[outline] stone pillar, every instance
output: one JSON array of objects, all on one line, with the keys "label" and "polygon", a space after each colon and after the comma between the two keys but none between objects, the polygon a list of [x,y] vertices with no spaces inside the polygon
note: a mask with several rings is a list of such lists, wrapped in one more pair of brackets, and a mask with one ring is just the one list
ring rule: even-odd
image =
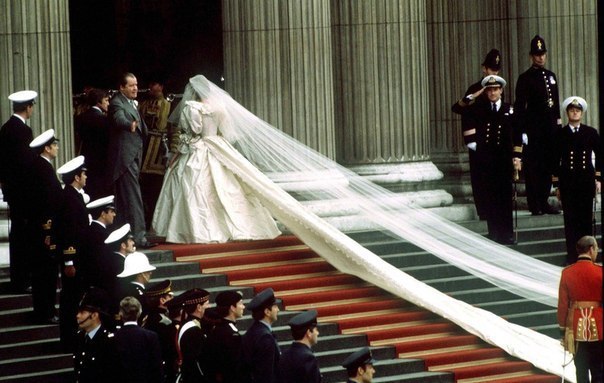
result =
[{"label": "stone pillar", "polygon": [[0,88],[0,116],[3,124],[12,114],[10,102],[7,98],[9,94],[17,90],[28,89],[36,90],[39,94],[33,117],[28,122],[34,132],[34,136],[47,129],[53,128],[61,142],[61,148],[56,165],[61,165],[73,156],[73,127],[71,89],[71,61],[69,27],[69,0],[2,0],[0,4]]},{"label": "stone pillar", "polygon": [[429,94],[427,84],[428,80],[425,0],[410,0],[406,1],[388,0],[377,2],[343,0],[334,3],[334,15],[335,65],[337,89],[336,106],[336,119],[338,142],[338,161],[346,165],[378,164],[429,160]]},{"label": "stone pillar", "polygon": [[329,1],[320,0],[290,1],[275,0],[223,0],[223,14],[225,70],[225,89],[239,102],[260,117],[328,157],[335,158],[335,147],[333,95],[332,42]]}]

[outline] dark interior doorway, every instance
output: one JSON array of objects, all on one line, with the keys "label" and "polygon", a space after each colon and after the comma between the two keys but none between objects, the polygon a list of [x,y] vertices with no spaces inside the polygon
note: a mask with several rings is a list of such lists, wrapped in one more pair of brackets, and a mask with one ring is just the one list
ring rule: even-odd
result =
[{"label": "dark interior doorway", "polygon": [[87,86],[116,90],[119,75],[124,72],[132,72],[137,76],[140,88],[146,88],[149,81],[159,80],[165,83],[165,93],[181,93],[189,77],[201,73],[218,85],[223,72],[223,62],[221,0],[70,0],[70,11],[72,71],[73,92],[78,94]]}]

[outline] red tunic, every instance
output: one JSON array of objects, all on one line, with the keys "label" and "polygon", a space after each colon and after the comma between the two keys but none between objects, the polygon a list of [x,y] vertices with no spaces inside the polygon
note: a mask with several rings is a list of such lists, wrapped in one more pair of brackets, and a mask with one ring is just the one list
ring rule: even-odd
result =
[{"label": "red tunic", "polygon": [[[577,334],[578,323],[587,315],[591,318],[587,320],[594,322],[590,319],[594,317],[598,333],[596,338],[602,339],[602,293],[603,271],[602,266],[597,265],[584,255],[582,255],[575,264],[569,266],[563,269],[560,282],[557,316],[560,327],[564,329],[567,325],[567,317],[569,309],[574,302],[579,301],[599,302],[599,305],[594,306],[593,310],[585,310],[575,309],[573,324],[573,333]],[[589,330],[588,322],[583,324],[579,330]]]}]

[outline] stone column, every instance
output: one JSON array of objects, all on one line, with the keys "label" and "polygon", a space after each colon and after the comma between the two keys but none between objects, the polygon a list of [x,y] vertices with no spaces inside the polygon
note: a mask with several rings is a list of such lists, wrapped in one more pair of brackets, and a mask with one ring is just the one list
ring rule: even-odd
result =
[{"label": "stone column", "polygon": [[352,0],[334,2],[335,71],[338,87],[336,110],[339,146],[337,159],[344,164],[363,164],[427,160],[429,156],[429,131],[428,90],[426,84],[428,74],[427,63],[426,20],[424,0],[367,2]]},{"label": "stone column", "polygon": [[223,14],[225,70],[225,88],[234,98],[258,116],[328,157],[335,158],[335,147],[333,95],[332,42],[329,1],[320,0],[290,1],[277,0],[223,0]]},{"label": "stone column", "polygon": [[24,89],[36,90],[39,94],[33,117],[28,122],[34,132],[34,136],[47,129],[53,128],[61,142],[61,148],[56,165],[61,165],[73,156],[73,127],[71,89],[71,63],[69,25],[69,0],[2,0],[0,4],[0,90],[0,115],[3,124],[12,114],[10,101],[6,98],[12,92]]},{"label": "stone column", "polygon": [[399,0],[371,1],[343,0],[333,3],[334,55],[336,78],[336,120],[338,143],[338,162],[394,190],[405,190],[405,182],[417,190],[422,181],[439,179],[443,175],[430,161],[430,122],[428,76],[428,48],[426,30],[426,13],[425,0]]}]

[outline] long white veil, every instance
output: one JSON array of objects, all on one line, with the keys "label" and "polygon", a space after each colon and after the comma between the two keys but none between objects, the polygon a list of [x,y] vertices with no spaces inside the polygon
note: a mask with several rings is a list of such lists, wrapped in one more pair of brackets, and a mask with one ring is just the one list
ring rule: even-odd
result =
[{"label": "long white veil", "polygon": [[[234,100],[224,91],[199,74],[189,80],[181,105],[196,93],[203,98],[211,98],[213,102],[220,102],[226,111],[227,118],[220,127],[221,133],[240,153],[235,153],[210,140],[209,144],[227,168],[233,171],[253,191],[276,218],[317,252],[341,271],[354,274],[403,298],[452,320],[468,331],[545,370],[561,375],[560,363],[564,352],[557,341],[533,331],[511,324],[496,316],[451,298],[414,279],[386,262],[345,235],[327,222],[346,217],[363,224],[366,229],[375,230],[412,243],[449,263],[512,293],[552,307],[557,307],[557,295],[561,268],[532,258],[500,245],[416,205],[412,200],[390,192],[341,166],[302,144],[254,115]],[[170,119],[176,120],[180,111],[178,106]],[[573,381],[572,369],[566,368],[568,378]],[[322,209],[328,203],[330,209]]]}]

